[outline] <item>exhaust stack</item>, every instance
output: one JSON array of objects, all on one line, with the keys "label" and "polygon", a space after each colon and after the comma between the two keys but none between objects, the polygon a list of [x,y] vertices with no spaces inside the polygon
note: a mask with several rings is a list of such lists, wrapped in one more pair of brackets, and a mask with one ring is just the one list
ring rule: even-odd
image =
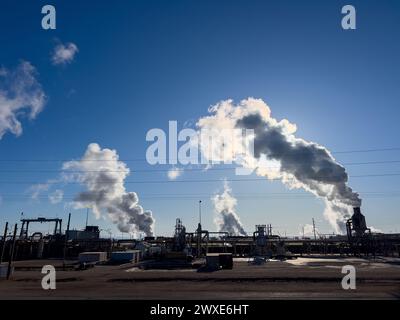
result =
[{"label": "exhaust stack", "polygon": [[359,237],[363,236],[366,230],[368,230],[365,217],[361,212],[361,211],[360,207],[354,207],[353,210],[353,214],[351,218],[347,222],[347,232],[349,237],[353,236],[351,235],[353,230],[355,234],[358,238]]}]

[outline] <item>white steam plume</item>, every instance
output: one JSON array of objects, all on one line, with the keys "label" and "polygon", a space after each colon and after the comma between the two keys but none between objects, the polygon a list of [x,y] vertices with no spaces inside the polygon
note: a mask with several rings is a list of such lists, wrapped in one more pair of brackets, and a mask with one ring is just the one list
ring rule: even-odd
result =
[{"label": "white steam plume", "polygon": [[225,180],[224,187],[224,191],[220,194],[216,194],[212,199],[214,206],[216,217],[214,221],[217,226],[219,231],[226,232],[232,235],[247,235],[238,216],[235,211],[235,208],[237,203],[237,199],[232,195],[232,191],[227,182]]},{"label": "white steam plume", "polygon": [[[302,225],[299,233],[302,237],[302,235],[309,236],[314,234],[314,229],[313,225],[309,224],[304,224],[306,225]],[[318,233],[318,229],[316,227],[315,229],[316,233]]]},{"label": "white steam plume", "polygon": [[0,67],[0,140],[6,132],[10,132],[17,136],[22,135],[22,126],[19,119],[25,116],[32,120],[42,111],[45,104],[46,98],[41,86],[36,78],[37,74],[35,67],[30,62],[22,61],[15,70],[10,70]]},{"label": "white steam plume", "polygon": [[63,65],[71,63],[74,59],[75,55],[77,54],[79,50],[76,44],[72,43],[68,43],[64,44],[60,43],[54,49],[51,59],[53,64],[56,65]]},{"label": "white steam plume", "polygon": [[106,149],[101,149],[98,144],[94,143],[88,145],[86,152],[81,160],[65,162],[62,169],[75,171],[65,173],[65,179],[78,181],[85,185],[87,190],[78,194],[74,201],[76,207],[81,208],[91,207],[97,218],[99,218],[103,210],[107,212],[109,217],[117,226],[120,231],[135,234],[142,232],[148,236],[153,235],[154,219],[151,211],[144,211],[142,207],[138,204],[139,200],[136,192],[127,192],[124,185],[124,182],[130,171],[124,162],[119,161],[119,156],[115,150]]},{"label": "white steam plume", "polygon": [[56,204],[60,203],[63,199],[64,195],[64,192],[62,190],[58,189],[53,192],[53,193],[48,195],[49,200],[52,204]]},{"label": "white steam plume", "polygon": [[167,173],[168,179],[171,180],[175,180],[183,174],[183,170],[182,168],[172,167]]},{"label": "white steam plume", "polygon": [[[344,167],[337,163],[329,151],[321,145],[298,138],[294,135],[297,129],[296,125],[285,119],[279,121],[271,116],[271,111],[267,104],[261,99],[248,98],[235,105],[232,100],[225,100],[209,108],[210,115],[199,119],[197,125],[199,129],[211,131],[216,129],[221,132],[237,129],[252,129],[254,133],[252,138],[254,142],[254,152],[240,150],[241,154],[235,153],[231,143],[239,143],[228,139],[224,140],[224,144],[217,146],[200,143],[202,155],[214,159],[219,159],[222,153],[225,157],[231,154],[231,161],[240,161],[245,168],[256,170],[256,174],[271,179],[278,179],[291,188],[302,188],[326,200],[327,209],[324,214],[336,232],[344,232],[344,222],[349,215],[351,207],[361,206],[361,199],[347,184],[348,176]],[[223,152],[226,148],[230,152]]]}]

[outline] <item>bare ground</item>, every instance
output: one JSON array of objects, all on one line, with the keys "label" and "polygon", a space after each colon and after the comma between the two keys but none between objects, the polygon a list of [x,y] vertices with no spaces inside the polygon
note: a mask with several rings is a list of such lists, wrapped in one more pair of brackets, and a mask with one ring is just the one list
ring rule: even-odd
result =
[{"label": "bare ground", "polygon": [[[286,262],[272,261],[260,266],[248,265],[246,261],[235,261],[233,270],[222,270],[214,272],[198,272],[194,269],[164,270],[139,270],[132,265],[112,266],[97,266],[91,269],[82,271],[57,271],[57,290],[43,290],[41,286],[41,265],[50,264],[60,266],[62,262],[53,260],[16,262],[17,270],[9,281],[0,280],[0,299],[341,299],[400,299],[400,264],[398,260],[330,259],[300,258]],[[355,265],[357,273],[357,290],[343,290],[341,286],[342,275],[341,270],[342,265]]]}]

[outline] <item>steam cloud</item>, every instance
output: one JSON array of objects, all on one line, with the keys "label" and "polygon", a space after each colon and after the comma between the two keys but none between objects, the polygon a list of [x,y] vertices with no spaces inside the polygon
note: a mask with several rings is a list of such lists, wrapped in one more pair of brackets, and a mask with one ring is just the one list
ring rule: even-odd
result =
[{"label": "steam cloud", "polygon": [[[306,236],[313,235],[314,231],[314,229],[313,225],[309,224],[304,224],[306,225],[301,226],[301,229],[299,233],[301,235],[305,234],[304,235]],[[318,233],[318,229],[316,227],[315,229],[316,233]]]},{"label": "steam cloud", "polygon": [[183,174],[183,170],[182,168],[172,167],[167,173],[168,179],[171,180],[175,180]]},{"label": "steam cloud", "polygon": [[210,115],[199,119],[197,125],[200,129],[224,131],[236,129],[252,129],[254,133],[252,138],[254,142],[254,153],[249,151],[239,154],[232,152],[224,152],[224,149],[233,150],[231,143],[238,143],[227,138],[217,151],[215,146],[211,147],[207,144],[199,144],[203,155],[210,155],[218,159],[222,153],[225,157],[231,153],[231,160],[240,162],[244,167],[255,171],[257,175],[266,177],[270,179],[279,179],[290,188],[302,188],[325,200],[326,208],[324,214],[336,232],[344,232],[345,221],[350,215],[351,206],[361,206],[361,199],[347,184],[348,176],[344,167],[337,163],[329,151],[321,145],[298,138],[294,135],[297,129],[296,125],[285,119],[279,121],[271,116],[271,111],[267,104],[261,99],[248,98],[235,105],[232,100],[225,100],[209,108]]},{"label": "steam cloud", "polygon": [[63,65],[71,63],[73,61],[76,54],[79,50],[76,44],[72,43],[71,43],[64,44],[58,44],[54,49],[54,51],[52,55],[52,63],[55,65]]},{"label": "steam cloud", "polygon": [[49,200],[52,204],[56,204],[60,203],[63,199],[64,195],[64,192],[62,190],[58,189],[53,192],[53,193],[48,196]]},{"label": "steam cloud", "polygon": [[32,120],[42,111],[46,100],[45,95],[40,84],[36,78],[37,73],[35,68],[30,62],[22,61],[15,70],[10,70],[0,67],[0,140],[6,132],[10,132],[17,136],[21,135],[23,130],[19,118],[25,115]]},{"label": "steam cloud", "polygon": [[[101,149],[97,143],[91,143],[88,147],[84,155],[81,160],[67,162],[63,164],[63,169],[68,171],[65,175],[65,180],[76,180],[80,182],[85,186],[87,190],[78,194],[74,201],[77,208],[84,208],[91,207],[97,218],[101,217],[101,213],[104,209],[110,218],[117,226],[120,231],[135,234],[142,232],[149,236],[153,235],[154,219],[151,211],[144,211],[139,204],[139,198],[135,192],[127,192],[124,185],[125,178],[129,175],[130,171],[124,162],[119,161],[119,156],[115,150],[105,149]],[[68,170],[74,170],[69,173]]]},{"label": "steam cloud", "polygon": [[222,194],[216,194],[212,199],[214,206],[215,211],[217,215],[214,221],[217,226],[219,231],[226,232],[232,235],[247,235],[238,216],[235,211],[235,208],[237,203],[237,199],[233,197],[231,188],[225,180],[224,186],[224,190]]}]

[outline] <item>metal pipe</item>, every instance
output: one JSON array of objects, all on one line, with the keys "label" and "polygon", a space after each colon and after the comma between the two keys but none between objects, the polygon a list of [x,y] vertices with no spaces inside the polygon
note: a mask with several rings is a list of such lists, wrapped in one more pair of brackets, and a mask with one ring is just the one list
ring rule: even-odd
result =
[{"label": "metal pipe", "polygon": [[23,236],[23,234],[25,226],[25,221],[22,221],[22,224],[20,234],[21,239]]},{"label": "metal pipe", "polygon": [[5,250],[7,234],[8,230],[8,222],[6,222],[5,228],[4,230],[3,241],[1,254],[0,259],[0,263],[4,262],[3,261],[4,254]]},{"label": "metal pipe", "polygon": [[7,277],[7,281],[8,280],[11,274],[11,269],[14,256],[14,253],[16,242],[17,224],[15,224],[13,236],[13,240],[12,244],[11,251],[8,263]]},{"label": "metal pipe", "polygon": [[69,231],[70,225],[71,213],[69,213],[67,227],[65,234],[65,239],[63,253],[63,269],[65,269],[65,262],[66,258],[67,244]]}]

